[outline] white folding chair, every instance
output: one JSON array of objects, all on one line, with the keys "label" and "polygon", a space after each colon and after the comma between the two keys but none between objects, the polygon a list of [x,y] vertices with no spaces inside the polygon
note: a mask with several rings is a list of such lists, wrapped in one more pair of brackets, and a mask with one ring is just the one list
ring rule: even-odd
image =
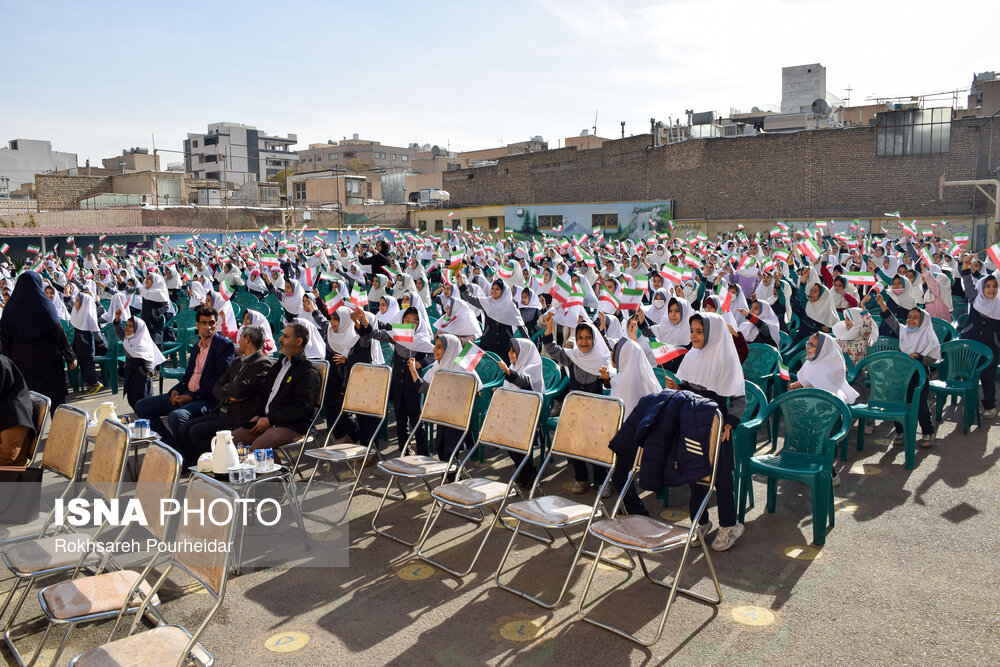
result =
[{"label": "white folding chair", "polygon": [[[358,363],[351,369],[340,413],[328,431],[325,446],[304,451],[304,456],[317,460],[302,496],[303,506],[321,463],[328,463],[337,483],[342,483],[334,464],[341,463],[345,464],[354,478],[344,512],[335,523],[341,523],[346,517],[352,500],[359,487],[362,473],[371,455],[375,455],[378,461],[384,460],[376,444],[380,430],[386,419],[391,375],[390,366]],[[367,445],[350,443],[329,444],[337,425],[345,415],[379,420],[368,440]],[[361,485],[367,491],[374,492],[369,486]],[[311,518],[318,518],[311,513]]]},{"label": "white folding chair", "polygon": [[[596,554],[601,554],[606,545],[611,545],[635,554],[646,578],[670,591],[654,638],[648,642],[616,627],[596,620],[585,613],[586,599],[596,571],[597,560],[592,564],[583,592],[579,598],[578,609],[584,620],[645,646],[650,646],[659,641],[674,600],[677,593],[716,606],[722,602],[722,591],[713,565],[705,536],[699,524],[715,488],[718,449],[723,426],[721,414],[716,410],[709,442],[709,456],[712,462],[711,476],[702,479],[700,483],[707,485],[709,490],[696,512],[691,518],[691,527],[687,528],[640,515],[616,516],[623,497],[638,472],[641,458],[641,449],[615,505],[612,518],[595,522],[588,531],[601,541]],[[696,536],[717,594],[714,598],[680,587],[681,578],[692,543]],[[651,576],[642,554],[657,554],[683,548],[676,571],[671,579],[661,581]],[[687,447],[698,446],[692,440],[686,439]],[[606,593],[597,599],[606,598]]]},{"label": "white folding chair", "polygon": [[[478,445],[488,445],[508,452],[522,455],[523,459],[506,481],[475,477],[440,485],[431,491],[433,505],[425,523],[417,552],[419,558],[458,577],[469,574],[477,561],[496,523],[492,518],[498,516],[510,499],[521,494],[514,480],[534,454],[532,448],[543,399],[540,393],[500,387],[495,390],[481,428]],[[468,567],[460,572],[432,559],[423,553],[432,529],[446,507],[465,510],[477,509],[483,518],[482,508],[488,507],[494,515],[489,519],[487,529]],[[463,470],[479,446],[470,447],[458,470]]]},{"label": "white folding chair", "polygon": [[[384,536],[411,547],[419,543],[422,536],[418,536],[416,540],[410,541],[389,533],[377,526],[377,520],[387,498],[393,482],[402,479],[422,480],[429,493],[432,489],[427,480],[438,475],[444,483],[458,453],[461,449],[470,427],[478,382],[477,376],[472,373],[442,370],[435,373],[427,393],[418,423],[406,440],[402,456],[378,462],[378,468],[389,475],[384,492],[372,520],[372,529],[376,534]],[[418,455],[413,448],[416,434],[426,424],[433,424],[439,427],[447,427],[462,431],[461,435],[447,462],[430,456]]]},{"label": "white folding chair", "polygon": [[[607,515],[600,498],[610,481],[615,461],[615,454],[609,447],[610,440],[616,434],[622,423],[624,407],[621,399],[574,391],[566,395],[551,446],[534,481],[528,500],[509,504],[504,513],[516,521],[513,533],[494,576],[495,583],[501,588],[550,609],[559,604],[567,589],[575,566],[582,554],[594,555],[583,550],[589,527],[596,517]],[[553,603],[546,603],[537,597],[500,581],[503,567],[524,524],[539,527],[545,530],[560,529],[571,546],[575,546],[575,553],[558,596]],[[535,492],[551,460],[554,455],[587,462],[597,467],[606,468],[608,472],[592,506],[560,496],[548,495],[535,498]],[[577,546],[567,529],[582,524],[586,526]],[[603,559],[606,564],[625,569],[632,569],[613,560]]]},{"label": "white folding chair", "polygon": [[[128,665],[134,667],[162,667],[170,665],[182,667],[192,660],[207,666],[213,664],[214,658],[196,642],[223,603],[228,578],[234,532],[237,521],[233,519],[220,525],[208,521],[186,525],[181,521],[174,539],[181,544],[187,541],[194,545],[201,545],[201,551],[182,550],[175,553],[154,584],[147,590],[140,590],[140,586],[162,558],[153,558],[124,598],[126,607],[120,611],[110,636],[114,636],[123,618],[134,610],[129,605],[138,591],[143,601],[134,611],[134,618],[128,635],[77,655],[69,664],[76,667],[107,667],[111,665]],[[178,571],[191,576],[215,601],[207,615],[194,632],[178,625],[162,625],[136,634],[138,624],[166,580]],[[210,506],[212,502],[221,501],[235,505],[238,495],[225,485],[196,473],[192,477],[185,496],[186,506]],[[57,603],[53,593],[44,602]],[[229,516],[236,517],[236,510]]]}]

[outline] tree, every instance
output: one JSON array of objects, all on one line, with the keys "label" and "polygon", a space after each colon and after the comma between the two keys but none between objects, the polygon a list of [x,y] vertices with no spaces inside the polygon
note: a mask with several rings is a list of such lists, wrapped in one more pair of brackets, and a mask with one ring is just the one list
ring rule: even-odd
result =
[{"label": "tree", "polygon": [[286,185],[287,177],[293,173],[290,169],[286,168],[277,172],[268,179],[269,182],[273,182],[279,184],[280,194],[284,195],[287,194],[286,189]]},{"label": "tree", "polygon": [[370,166],[368,163],[358,158],[352,158],[346,162],[345,167],[346,171],[353,174],[361,174],[369,170]]}]

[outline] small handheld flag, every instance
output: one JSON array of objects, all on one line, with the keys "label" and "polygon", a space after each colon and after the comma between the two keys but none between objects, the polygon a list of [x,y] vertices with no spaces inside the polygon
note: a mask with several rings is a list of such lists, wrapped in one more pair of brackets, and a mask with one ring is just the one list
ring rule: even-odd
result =
[{"label": "small handheld flag", "polygon": [[413,343],[416,329],[416,324],[392,324],[392,337],[394,342],[399,343]]},{"label": "small handheld flag", "polygon": [[473,343],[467,342],[464,346],[459,354],[455,359],[455,364],[467,371],[472,372],[478,364],[485,354],[485,352]]},{"label": "small handheld flag", "polygon": [[779,375],[781,379],[786,381],[790,381],[790,375],[789,371],[787,367],[783,361],[779,361]]},{"label": "small handheld flag", "polygon": [[220,284],[219,288],[219,292],[223,297],[227,301],[231,300],[235,290],[229,283],[227,279]]},{"label": "small handheld flag", "polygon": [[655,341],[650,341],[649,346],[655,359],[657,365],[662,365],[685,354],[687,351],[686,347],[669,345]]}]

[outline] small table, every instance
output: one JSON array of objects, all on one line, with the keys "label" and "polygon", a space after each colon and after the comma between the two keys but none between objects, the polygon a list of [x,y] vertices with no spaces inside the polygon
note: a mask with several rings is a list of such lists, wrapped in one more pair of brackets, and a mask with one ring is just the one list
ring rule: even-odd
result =
[{"label": "small table", "polygon": [[[255,480],[243,482],[233,482],[217,480],[227,485],[236,491],[240,499],[248,499],[257,485],[266,482],[281,482],[285,496],[288,500],[301,535],[306,551],[310,548],[298,499],[293,487],[291,469],[283,465],[278,465],[271,471],[264,473],[258,472]],[[235,546],[233,562],[233,574],[238,575],[240,571],[246,525],[241,519],[236,527],[239,534],[238,540],[234,540]],[[196,465],[188,468],[191,473],[199,473]]]}]

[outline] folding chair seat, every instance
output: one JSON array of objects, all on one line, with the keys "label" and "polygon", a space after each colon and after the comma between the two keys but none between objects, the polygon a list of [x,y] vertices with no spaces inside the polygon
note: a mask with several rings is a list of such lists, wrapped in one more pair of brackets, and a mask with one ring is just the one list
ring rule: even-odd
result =
[{"label": "folding chair seat", "polygon": [[471,447],[459,467],[461,472],[481,446],[487,445],[521,455],[522,459],[509,478],[503,481],[480,477],[472,477],[441,485],[430,491],[434,503],[425,523],[417,553],[419,558],[456,576],[463,577],[471,572],[496,523],[492,518],[469,565],[462,571],[458,571],[428,557],[424,552],[431,531],[445,509],[467,510],[474,509],[486,520],[481,508],[489,508],[496,517],[511,497],[520,495],[515,480],[532,456],[532,449],[543,400],[542,394],[506,388],[496,388],[481,427],[477,447]]},{"label": "folding chair seat", "polygon": [[[1,615],[20,590],[21,595],[10,614],[3,630],[4,641],[20,664],[21,657],[15,645],[12,630],[19,611],[38,578],[75,570],[102,562],[102,566],[111,559],[110,550],[102,559],[95,553],[86,550],[81,554],[56,544],[63,536],[51,536],[13,545],[0,555],[3,563],[16,579],[0,610]],[[129,431],[119,422],[111,419],[103,421],[96,438],[83,496],[108,501],[116,498],[120,495],[130,441]],[[85,542],[89,536],[74,533],[68,540],[79,543]],[[91,539],[102,542],[101,535],[108,524],[103,524]],[[127,527],[119,530],[115,543],[125,535]],[[33,662],[41,649],[40,645]]]},{"label": "folding chair seat", "polygon": [[[717,463],[717,453],[723,426],[721,413],[717,411],[711,429],[708,453],[713,465],[710,475],[700,481],[710,489],[692,518],[690,527],[683,527],[676,524],[663,522],[648,516],[616,516],[626,489],[630,487],[639,470],[642,451],[638,453],[623,489],[615,503],[612,518],[594,522],[588,531],[601,541],[578,603],[578,610],[584,621],[601,627],[645,646],[651,646],[659,641],[674,600],[677,593],[716,606],[722,602],[722,592],[699,521],[706,510],[715,486]],[[600,556],[607,545],[623,549],[629,554],[635,553],[645,577],[653,583],[670,590],[655,636],[647,641],[616,627],[587,616],[586,599],[595,575]],[[704,556],[716,595],[712,598],[678,586],[695,536]],[[652,577],[644,559],[644,555],[658,554],[683,548],[674,576],[668,580],[659,580]],[[606,593],[597,599],[607,598]]]},{"label": "folding chair seat", "polygon": [[[57,407],[53,415],[40,466],[44,471],[51,472],[65,480],[66,487],[60,497],[63,501],[69,499],[74,492],[78,494],[81,490],[78,484],[82,476],[85,459],[86,430],[89,418],[86,412],[76,407],[64,404]],[[0,526],[0,548],[20,541],[39,538],[49,533],[63,532],[63,528],[53,526],[54,504],[50,511],[25,524]],[[0,616],[4,612],[0,608]]]},{"label": "folding chair seat", "polygon": [[[123,618],[128,614],[135,614],[128,635],[77,655],[69,664],[78,667],[121,665],[158,667],[165,665],[185,665],[193,658],[198,664],[211,665],[215,659],[196,642],[223,603],[228,577],[236,523],[233,512],[228,523],[179,524],[175,538],[177,542],[189,541],[202,547],[201,551],[179,551],[172,556],[155,583],[147,588],[144,584],[155,566],[162,564],[163,557],[154,557],[131,586],[120,594],[120,607],[110,638],[114,637]],[[207,615],[194,633],[181,626],[166,624],[163,620],[156,628],[136,633],[139,621],[158,599],[157,593],[167,579],[179,573],[186,573],[215,600]],[[220,500],[234,507],[238,496],[231,488],[195,472],[184,496],[187,506],[209,505]],[[73,624],[89,618],[55,619],[43,591],[39,598],[52,623]],[[227,548],[208,551],[207,547],[220,544]],[[136,607],[131,606],[137,594],[143,601]],[[102,590],[107,591],[113,584],[102,581]]]},{"label": "folding chair seat", "polygon": [[[346,517],[351,503],[359,487],[362,474],[370,456],[374,455],[378,461],[384,460],[376,444],[379,432],[386,419],[391,375],[391,369],[387,366],[364,363],[356,363],[351,370],[340,413],[328,430],[326,444],[322,447],[306,450],[303,455],[316,461],[302,497],[303,506],[321,462],[329,465],[339,483],[340,479],[333,464],[338,463],[347,464],[354,478],[349,496],[342,515],[336,523],[343,521]],[[343,443],[330,445],[329,441],[335,432],[336,426],[345,415],[378,420],[366,444]],[[371,491],[370,487],[364,486],[364,490]]]},{"label": "folding chair seat", "polygon": [[[554,455],[587,462],[611,470],[615,463],[615,454],[607,445],[621,426],[624,408],[621,399],[574,391],[566,395],[550,448],[533,483],[528,500],[508,504],[504,513],[516,521],[512,535],[494,577],[495,583],[501,588],[550,609],[558,605],[566,591],[577,562],[582,554],[592,555],[582,550],[588,530],[597,516],[608,516],[600,499],[612,476],[607,474],[593,504],[589,505],[558,496],[535,496],[535,492]],[[560,529],[570,544],[575,547],[575,553],[557,598],[551,603],[545,603],[540,599],[500,581],[504,565],[511,552],[514,542],[525,524],[546,530]],[[586,524],[578,546],[575,544],[567,529],[582,524]],[[618,567],[623,565],[605,558],[605,563]]]},{"label": "folding chair seat", "polygon": [[[377,467],[390,476],[372,520],[372,529],[376,534],[384,536],[411,547],[416,546],[422,538],[422,534],[415,540],[409,541],[392,534],[377,526],[378,517],[386,501],[393,482],[399,483],[400,479],[422,480],[429,493],[432,489],[428,480],[439,475],[443,484],[458,452],[462,449],[470,428],[477,390],[477,376],[471,373],[454,371],[439,371],[434,375],[427,393],[418,422],[404,444],[403,456],[378,462]],[[415,434],[427,424],[452,428],[460,431],[461,435],[449,459],[445,462],[429,456],[417,455],[414,450]]]}]

